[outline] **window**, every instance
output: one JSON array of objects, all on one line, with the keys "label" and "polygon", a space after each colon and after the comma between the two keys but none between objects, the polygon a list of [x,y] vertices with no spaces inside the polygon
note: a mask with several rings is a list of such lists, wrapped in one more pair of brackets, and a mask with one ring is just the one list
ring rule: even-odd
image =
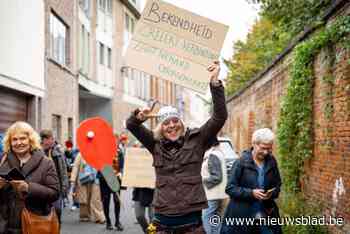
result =
[{"label": "window", "polygon": [[99,2],[99,8],[103,11],[105,11],[106,7],[106,0],[98,0]]},{"label": "window", "polygon": [[59,115],[52,115],[52,129],[54,138],[59,142],[61,142],[61,130],[62,132],[61,125],[61,116]]},{"label": "window", "polygon": [[140,79],[138,83],[139,89],[139,98],[143,100],[149,100],[150,85],[150,81],[148,73],[140,72]]},{"label": "window", "polygon": [[80,67],[83,71],[85,67],[85,65],[84,67],[85,59],[85,44],[86,38],[85,29],[84,25],[82,25],[81,29],[81,33],[80,50]]},{"label": "window", "polygon": [[111,48],[108,48],[107,61],[108,68],[112,68],[112,52]]},{"label": "window", "polygon": [[73,139],[73,118],[68,118],[68,139]]},{"label": "window", "polygon": [[79,5],[84,12],[89,18],[90,16],[90,0],[80,0],[79,3]]},{"label": "window", "polygon": [[150,99],[151,79],[149,74],[145,73],[144,76],[145,74],[145,100],[149,100]]},{"label": "window", "polygon": [[128,67],[124,67],[122,73],[124,80],[124,93],[128,94],[128,95],[136,97],[143,100],[149,100],[150,98],[151,92],[150,94],[151,79],[150,75],[141,71]]},{"label": "window", "polygon": [[129,18],[130,18],[128,14],[129,13],[125,13],[125,29],[128,33],[129,31]]},{"label": "window", "polygon": [[129,69],[129,82],[130,80],[129,85],[129,93],[131,96],[135,96],[135,73],[134,69],[130,68]]},{"label": "window", "polygon": [[124,46],[123,51],[125,54],[126,49],[131,38],[132,33],[133,34],[135,26],[135,19],[131,17],[128,13],[125,13],[125,21],[124,38]]},{"label": "window", "polygon": [[104,46],[103,44],[99,42],[99,60],[101,65],[104,65],[104,55],[105,57],[104,52]]},{"label": "window", "polygon": [[135,20],[132,18],[130,18],[130,31],[132,35],[134,32],[135,24]]},{"label": "window", "polygon": [[107,0],[107,4],[106,5],[107,9],[106,12],[110,14],[112,14],[112,0]]},{"label": "window", "polygon": [[128,34],[129,39],[130,38],[134,31],[135,25],[135,19],[128,15],[130,14],[126,13],[125,14],[125,30]]},{"label": "window", "polygon": [[86,53],[85,60],[85,64],[87,73],[89,73],[90,56],[90,34],[88,31],[87,34],[86,48],[85,55]]},{"label": "window", "polygon": [[50,51],[52,58],[57,62],[61,64],[66,65],[66,55],[67,31],[68,31],[67,27],[55,14],[51,12],[50,19],[50,47],[51,45]]},{"label": "window", "polygon": [[122,67],[121,71],[121,75],[123,79],[124,93],[128,94],[128,88],[129,84],[128,79],[128,68],[126,67]]},{"label": "window", "polygon": [[135,70],[135,96],[141,99],[142,97],[142,79],[141,72]]},{"label": "window", "polygon": [[83,24],[81,28],[81,32],[80,47],[79,45],[80,51],[79,53],[80,57],[80,67],[81,71],[85,74],[88,74],[89,72],[90,45],[90,35],[87,31]]},{"label": "window", "polygon": [[101,11],[102,10],[104,12],[109,13],[107,14],[112,14],[112,0],[98,0],[98,4]]}]

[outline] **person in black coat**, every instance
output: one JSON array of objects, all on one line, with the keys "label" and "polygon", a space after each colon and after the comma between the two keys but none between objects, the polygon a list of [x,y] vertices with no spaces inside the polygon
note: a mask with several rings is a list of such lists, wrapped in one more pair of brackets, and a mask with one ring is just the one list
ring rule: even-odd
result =
[{"label": "person in black coat", "polygon": [[[226,188],[226,192],[230,197],[230,202],[226,210],[221,231],[222,234],[277,234],[282,233],[281,227],[277,225],[265,225],[262,221],[260,226],[259,220],[268,220],[268,217],[273,218],[279,218],[279,213],[278,208],[274,200],[278,198],[280,192],[281,180],[276,158],[271,154],[272,150],[274,135],[270,129],[265,128],[255,131],[252,138],[253,146],[252,148],[243,152],[242,157],[235,162],[229,174],[229,179]],[[229,223],[233,220],[238,218],[250,218],[255,221],[255,225],[237,225],[237,223]]]},{"label": "person in black coat", "polygon": [[[144,233],[147,233],[147,229],[149,222],[151,222],[153,218],[153,209],[151,204],[152,204],[154,192],[154,189],[146,188],[134,188],[132,195],[132,199],[135,203],[135,214],[136,218],[142,229]],[[148,222],[145,215],[146,207],[148,210],[148,218]]]}]

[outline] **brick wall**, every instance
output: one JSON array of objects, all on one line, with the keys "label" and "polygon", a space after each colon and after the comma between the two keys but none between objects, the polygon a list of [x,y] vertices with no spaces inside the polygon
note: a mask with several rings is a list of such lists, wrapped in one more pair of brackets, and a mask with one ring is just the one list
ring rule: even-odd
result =
[{"label": "brick wall", "polygon": [[[61,136],[59,137],[62,143],[68,138],[68,118],[73,118],[73,130],[76,129],[79,120],[78,115],[78,85],[76,75],[76,68],[77,64],[76,53],[76,34],[76,26],[75,16],[76,8],[75,1],[69,0],[45,0],[45,18],[46,52],[45,73],[46,95],[43,99],[42,112],[42,128],[52,128],[52,115],[59,115],[61,118]],[[53,11],[64,23],[68,28],[68,39],[66,42],[66,56],[67,65],[63,66],[55,62],[50,53],[50,13]]]},{"label": "brick wall", "polygon": [[[346,224],[342,227],[330,227],[331,233],[350,233],[350,65],[348,61],[350,57],[350,53],[339,45],[334,45],[334,52],[335,59],[333,67],[329,70],[327,54],[327,50],[322,51],[315,60],[314,65],[315,79],[314,94],[314,129],[315,145],[312,159],[305,164],[306,175],[303,184],[303,191],[310,199],[320,201],[324,206],[324,214],[346,218]],[[290,64],[291,54],[287,53],[284,57],[274,64],[268,71],[249,86],[244,91],[228,100],[229,118],[224,129],[225,134],[231,137],[236,150],[241,151],[251,145],[251,135],[254,130],[263,127],[269,127],[276,133],[281,100],[289,78],[288,73],[288,68]],[[330,87],[323,82],[322,77],[330,71],[335,78],[335,83],[332,89],[333,95],[326,97]],[[326,118],[324,108],[327,103],[332,103],[334,107],[334,114]]]}]

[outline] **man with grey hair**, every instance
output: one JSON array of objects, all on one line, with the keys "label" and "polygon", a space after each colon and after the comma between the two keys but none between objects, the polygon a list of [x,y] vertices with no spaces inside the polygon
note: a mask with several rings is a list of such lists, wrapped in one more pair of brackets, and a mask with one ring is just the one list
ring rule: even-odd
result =
[{"label": "man with grey hair", "polygon": [[[278,198],[280,192],[281,180],[277,162],[272,153],[274,138],[273,132],[269,128],[257,129],[253,134],[252,139],[253,146],[249,149],[244,151],[240,159],[235,162],[229,174],[229,179],[226,188],[226,192],[230,197],[230,201],[225,214],[225,221],[228,218],[253,218],[257,219],[270,217],[279,218],[279,213],[278,208],[274,200]],[[248,234],[252,233],[267,234],[271,234],[282,233],[281,227],[277,225],[267,226],[269,225],[260,225],[256,223],[257,225],[246,226],[242,225],[228,225],[224,222],[220,233],[230,233]]]}]

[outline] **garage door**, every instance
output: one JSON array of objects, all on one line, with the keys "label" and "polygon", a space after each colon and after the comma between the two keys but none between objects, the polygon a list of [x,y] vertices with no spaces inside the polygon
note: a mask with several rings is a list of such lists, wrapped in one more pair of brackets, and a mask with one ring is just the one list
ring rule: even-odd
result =
[{"label": "garage door", "polygon": [[21,120],[26,122],[27,118],[28,114],[27,115],[28,109],[28,99],[26,95],[22,93],[5,88],[1,87],[0,88],[0,133],[6,131],[6,130],[13,122]]}]

